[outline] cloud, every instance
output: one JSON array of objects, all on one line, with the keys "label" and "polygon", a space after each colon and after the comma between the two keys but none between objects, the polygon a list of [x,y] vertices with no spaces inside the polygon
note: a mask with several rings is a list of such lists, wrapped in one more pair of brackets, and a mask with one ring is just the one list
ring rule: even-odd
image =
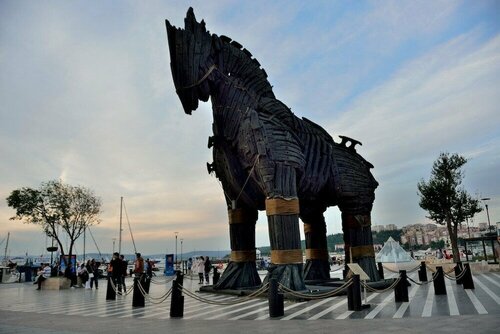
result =
[{"label": "cloud", "polygon": [[[496,89],[500,72],[500,36],[496,36],[482,43],[477,43],[479,31],[473,31],[446,42],[404,65],[387,81],[360,97],[342,117],[329,125],[329,129],[358,139],[368,144],[358,150],[375,165],[374,172],[380,183],[377,198],[377,217],[382,221],[402,222],[405,217],[416,223],[419,219],[416,194],[416,183],[422,178],[427,178],[433,162],[441,151],[449,151],[472,157],[488,156],[500,142],[498,131],[500,119],[496,106],[498,101]],[[396,218],[391,204],[397,202],[399,207],[402,199],[407,203],[413,203],[413,209],[399,210]],[[486,147],[480,144],[490,137],[491,143]],[[497,158],[491,161],[496,167],[500,166]]]}]

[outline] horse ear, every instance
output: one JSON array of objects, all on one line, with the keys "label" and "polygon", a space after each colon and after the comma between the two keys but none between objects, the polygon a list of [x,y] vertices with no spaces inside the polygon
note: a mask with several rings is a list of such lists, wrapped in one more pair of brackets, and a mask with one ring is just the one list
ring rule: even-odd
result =
[{"label": "horse ear", "polygon": [[190,7],[187,12],[185,20],[185,30],[189,31],[194,33],[195,29],[195,28],[198,23],[195,16],[194,11],[192,7]]}]

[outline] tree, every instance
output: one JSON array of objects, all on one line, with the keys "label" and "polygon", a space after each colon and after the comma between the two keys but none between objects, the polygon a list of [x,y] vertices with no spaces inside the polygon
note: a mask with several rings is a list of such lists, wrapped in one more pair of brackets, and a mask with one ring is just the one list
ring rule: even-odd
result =
[{"label": "tree", "polygon": [[462,168],[466,163],[467,159],[457,154],[441,153],[438,159],[434,162],[430,178],[427,182],[422,179],[418,184],[418,188],[420,199],[419,206],[429,213],[428,217],[439,224],[447,226],[452,248],[455,263],[460,261],[457,240],[458,226],[468,218],[472,217],[477,213],[483,211],[479,204],[479,199],[472,198],[461,185],[464,175]]},{"label": "tree", "polygon": [[[28,188],[26,187],[19,189],[13,190],[6,200],[9,207],[11,207],[16,210],[16,216],[9,218],[12,220],[20,220],[24,223],[33,224],[41,226],[45,234],[57,241],[62,256],[67,255],[71,258],[75,241],[77,240],[86,228],[100,222],[98,216],[101,211],[101,202],[100,198],[96,197],[92,191],[84,187],[65,184],[60,180],[55,180],[42,183],[39,189]],[[64,249],[59,228],[66,233],[70,241],[69,245],[68,252]]]}]

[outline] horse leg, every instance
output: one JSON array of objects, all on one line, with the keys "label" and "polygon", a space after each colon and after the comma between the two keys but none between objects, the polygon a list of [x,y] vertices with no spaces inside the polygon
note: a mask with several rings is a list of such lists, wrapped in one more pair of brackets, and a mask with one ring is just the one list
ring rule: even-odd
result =
[{"label": "horse leg", "polygon": [[355,212],[341,208],[342,216],[342,223],[344,238],[346,263],[358,263],[360,266],[370,278],[371,281],[378,281],[380,278],[376,267],[375,258],[371,228],[371,223],[370,212]]},{"label": "horse leg", "polygon": [[305,280],[326,280],[330,278],[330,268],[326,234],[326,225],[323,213],[325,209],[310,211],[306,213],[303,212],[309,209],[301,209],[301,219],[304,223],[304,229],[306,248],[306,261],[304,269],[304,274]]},{"label": "horse leg", "polygon": [[228,209],[231,251],[231,259],[226,269],[223,273],[219,281],[215,287],[217,289],[233,289],[253,287],[261,285],[261,280],[257,272],[256,265],[255,230],[255,226],[259,212],[255,209],[244,208]]},{"label": "horse leg", "polygon": [[277,278],[280,283],[289,288],[295,290],[303,290],[305,287],[303,276],[303,264],[299,226],[299,201],[297,196],[296,183],[296,176],[295,169],[291,166],[278,163],[274,166],[274,178],[268,179],[272,185],[272,189],[266,189],[267,198],[265,203],[268,222],[271,252],[271,262],[267,279],[271,276]]}]

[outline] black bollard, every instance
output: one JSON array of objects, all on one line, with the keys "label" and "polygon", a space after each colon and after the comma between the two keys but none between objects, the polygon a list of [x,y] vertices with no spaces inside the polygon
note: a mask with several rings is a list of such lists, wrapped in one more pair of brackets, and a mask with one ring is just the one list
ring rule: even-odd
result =
[{"label": "black bollard", "polygon": [[418,270],[419,280],[422,282],[426,282],[428,281],[427,274],[427,270],[425,261],[421,261],[421,263],[419,271]]},{"label": "black bollard", "polygon": [[183,285],[183,276],[180,271],[176,271],[177,277],[172,283],[171,303],[170,310],[170,318],[179,318],[183,317],[184,305],[184,296],[182,295],[182,291],[180,287]]},{"label": "black bollard", "polygon": [[445,295],[448,293],[446,292],[445,279],[443,269],[441,266],[437,266],[439,267],[436,267],[436,272],[434,275],[434,279],[433,283],[434,285],[435,295]]},{"label": "black bollard", "polygon": [[400,280],[394,289],[395,297],[395,302],[409,302],[408,289],[408,282],[407,277],[406,270],[400,270]]},{"label": "black bollard", "polygon": [[352,276],[353,282],[353,284],[349,286],[347,291],[348,303],[348,310],[353,311],[361,311],[363,307],[362,308],[361,297],[361,288],[359,275],[354,275]]},{"label": "black bollard", "polygon": [[276,278],[270,278],[269,281],[268,298],[269,310],[269,314],[270,318],[280,317],[284,315],[284,301],[283,294],[278,291],[278,282]]},{"label": "black bollard", "polygon": [[108,276],[107,279],[107,287],[106,296],[106,300],[116,300],[116,292],[113,288],[111,280],[112,280],[111,276]]},{"label": "black bollard", "polygon": [[469,263],[465,263],[464,266],[463,270],[467,270],[466,271],[462,280],[462,284],[464,289],[475,289],[474,283],[473,281],[471,269]]},{"label": "black bollard", "polygon": [[218,271],[216,266],[213,267],[214,272],[213,277],[213,285],[215,286],[218,282],[218,281],[220,278],[220,273]]},{"label": "black bollard", "polygon": [[143,278],[142,279],[142,274],[141,277],[136,276],[135,278],[134,276],[133,296],[132,306],[135,307],[144,307],[145,305],[145,298],[140,289],[139,286],[140,284],[142,288],[142,284],[141,281]]},{"label": "black bollard", "polygon": [[378,272],[381,280],[384,279],[384,271],[383,264],[380,262],[376,263],[378,264]]},{"label": "black bollard", "polygon": [[[458,277],[463,271],[463,266],[461,262],[459,261],[458,261],[454,269],[455,273],[455,277]],[[458,285],[462,284],[463,280],[463,276],[462,278],[457,278],[456,280],[456,284]]]}]

